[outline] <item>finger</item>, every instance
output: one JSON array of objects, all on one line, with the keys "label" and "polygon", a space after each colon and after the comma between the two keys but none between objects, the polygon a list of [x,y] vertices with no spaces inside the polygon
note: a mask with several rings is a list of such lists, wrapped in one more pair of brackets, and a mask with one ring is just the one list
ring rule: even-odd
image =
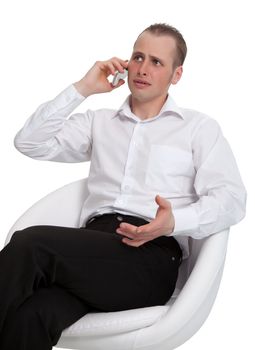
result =
[{"label": "finger", "polygon": [[138,226],[134,225],[124,222],[123,221],[120,225],[120,229],[125,232],[131,233],[135,234],[137,232]]},{"label": "finger", "polygon": [[118,88],[124,84],[125,84],[125,81],[122,79],[120,79],[117,85],[116,84],[115,86],[111,83],[110,82],[112,89],[114,89]]},{"label": "finger", "polygon": [[137,226],[126,223],[121,223],[119,227],[117,228],[116,232],[126,235],[131,238],[135,237],[134,236],[135,231],[136,233],[137,227]]},{"label": "finger", "polygon": [[133,233],[130,233],[123,231],[119,228],[116,229],[116,233],[117,233],[121,235],[129,238],[130,239],[134,239],[135,237]]},{"label": "finger", "polygon": [[127,68],[128,64],[128,60],[125,61],[118,58],[117,57],[113,57],[111,60],[111,61],[114,65],[117,71],[118,71],[122,73],[124,72],[124,68]]},{"label": "finger", "polygon": [[157,231],[159,225],[156,218],[149,223],[138,227],[137,232],[137,234],[143,235],[144,237],[148,237],[152,235],[155,231]]},{"label": "finger", "polygon": [[121,223],[119,227],[120,228],[117,228],[116,232],[131,239],[137,239],[137,234],[138,226],[133,225],[128,223]]},{"label": "finger", "polygon": [[152,234],[144,233],[132,232],[125,231],[119,228],[116,231],[123,236],[127,237],[130,240],[136,241],[137,242],[150,240],[154,237],[153,236]]},{"label": "finger", "polygon": [[[149,224],[143,225],[145,226],[140,226],[137,231],[135,240],[136,239],[144,240],[148,241],[152,240],[164,234],[164,233],[168,233],[169,229],[166,231],[158,221],[158,220],[155,219],[154,221]],[[142,229],[141,230],[141,231],[138,230]]]},{"label": "finger", "polygon": [[112,60],[114,61],[111,61],[113,65],[115,68],[115,72],[117,71],[123,73],[124,71],[125,66],[118,61],[116,60]]},{"label": "finger", "polygon": [[137,241],[135,240],[131,240],[127,238],[123,238],[125,239],[121,239],[123,240],[121,241],[127,245],[135,247],[139,247],[148,241],[146,240],[141,240]]},{"label": "finger", "polygon": [[110,69],[112,75],[115,75],[116,71],[115,65],[111,62],[109,62],[108,65]]},{"label": "finger", "polygon": [[99,62],[99,68],[106,73],[108,77],[110,74],[114,75],[116,70],[112,62],[110,60],[108,61],[103,61]]}]

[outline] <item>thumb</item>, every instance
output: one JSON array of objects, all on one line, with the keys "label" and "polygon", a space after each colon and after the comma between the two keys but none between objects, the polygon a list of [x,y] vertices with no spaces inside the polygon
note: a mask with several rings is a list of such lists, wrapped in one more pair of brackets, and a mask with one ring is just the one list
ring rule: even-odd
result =
[{"label": "thumb", "polygon": [[162,201],[163,198],[159,195],[156,195],[155,198],[156,203],[160,205],[161,205]]},{"label": "thumb", "polygon": [[170,202],[165,199],[166,198],[159,196],[161,195],[156,195],[155,198],[156,203],[160,206],[165,208],[169,208],[170,204]]},{"label": "thumb", "polygon": [[121,79],[117,82],[119,83],[115,86],[113,86],[112,82],[111,85],[113,90],[120,87],[121,86],[125,84],[125,80]]}]

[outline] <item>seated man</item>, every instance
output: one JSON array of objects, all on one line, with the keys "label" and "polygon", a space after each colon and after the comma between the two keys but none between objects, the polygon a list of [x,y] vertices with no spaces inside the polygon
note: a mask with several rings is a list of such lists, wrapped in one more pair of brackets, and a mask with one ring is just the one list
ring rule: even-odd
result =
[{"label": "seated man", "polygon": [[[69,86],[52,100],[40,105],[15,137],[15,145],[20,152],[35,159],[63,162],[76,162],[91,161],[88,182],[89,195],[85,201],[81,212],[79,228],[52,226],[33,226],[15,232],[10,242],[0,253],[0,350],[37,349],[50,349],[57,343],[62,331],[83,316],[90,310],[115,311],[166,304],[174,290],[181,261],[189,256],[188,237],[203,238],[239,222],[245,215],[246,193],[233,154],[216,121],[207,115],[188,109],[178,107],[168,92],[171,84],[176,84],[181,78],[187,49],[185,41],[179,31],[167,24],[154,24],[143,31],[136,40],[131,57],[128,61],[116,57],[95,63],[82,79]],[[70,115],[75,108],[94,94],[110,92],[121,87],[125,82],[122,78],[115,86],[107,79],[118,71],[122,73],[128,68],[128,85],[131,93],[118,110],[103,109]]]}]

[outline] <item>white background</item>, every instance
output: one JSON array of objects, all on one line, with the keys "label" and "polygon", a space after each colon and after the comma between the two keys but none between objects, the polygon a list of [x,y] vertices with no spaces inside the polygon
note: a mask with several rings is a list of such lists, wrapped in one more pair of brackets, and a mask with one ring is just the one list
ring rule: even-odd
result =
[{"label": "white background", "polygon": [[[248,319],[254,312],[254,288],[251,283],[254,275],[254,228],[251,211],[255,209],[254,196],[254,124],[254,21],[251,1],[162,1],[92,1],[71,0],[17,1],[1,1],[0,10],[0,60],[0,109],[1,113],[0,144],[1,175],[0,187],[1,223],[0,242],[2,248],[8,230],[20,215],[36,201],[48,193],[65,184],[88,175],[89,163],[67,164],[37,161],[20,154],[13,146],[13,138],[25,121],[41,103],[53,98],[67,86],[81,78],[96,60],[105,60],[115,55],[126,60],[130,57],[132,46],[138,34],[148,25],[158,22],[165,22],[177,27],[182,33],[188,45],[188,53],[181,81],[169,91],[180,106],[193,108],[209,114],[218,121],[233,150],[244,182],[248,192],[247,215],[243,221],[231,229],[227,258],[222,282],[212,312],[200,331],[180,348],[185,349],[252,349],[254,344],[253,335],[254,324]],[[78,107],[76,111],[106,107],[119,107],[130,90],[125,86],[109,94],[102,94],[91,97]]]}]

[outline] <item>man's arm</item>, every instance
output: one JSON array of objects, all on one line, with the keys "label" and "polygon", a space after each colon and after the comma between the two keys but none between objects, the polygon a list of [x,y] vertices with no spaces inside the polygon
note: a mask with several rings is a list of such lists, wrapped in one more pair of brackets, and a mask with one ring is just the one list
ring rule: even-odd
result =
[{"label": "man's arm", "polygon": [[79,113],[69,116],[75,108],[89,96],[98,93],[109,92],[119,87],[125,83],[122,79],[115,88],[107,79],[109,75],[114,74],[116,70],[122,70],[127,66],[127,62],[117,58],[113,58],[107,61],[98,61],[94,65],[81,80],[69,86],[52,100],[44,103],[38,107],[36,111],[32,114],[23,127],[17,134],[14,140],[15,147],[24,154],[35,159],[42,160],[49,160],[63,162],[78,162],[90,160],[91,153],[92,137],[91,129],[94,113],[89,110],[85,113]]},{"label": "man's arm", "polygon": [[164,198],[160,197],[155,199],[159,207],[155,218],[148,224],[138,227],[122,222],[116,232],[126,237],[122,241],[129,245],[137,247],[159,236],[190,236],[196,239],[200,239],[229,227],[239,222],[245,216],[246,196],[246,191],[241,178],[235,159],[228,143],[224,137],[219,126],[215,120],[209,118],[204,120],[195,133],[192,140],[192,144],[194,164],[196,171],[196,175],[194,183],[194,187],[199,198],[196,202],[177,209],[172,209],[171,203]]},{"label": "man's arm", "polygon": [[242,181],[233,153],[218,124],[215,120],[208,117],[200,126],[194,136],[192,142],[194,164],[196,171],[196,175],[194,183],[195,191],[199,198],[197,202],[183,208],[177,209],[174,212],[176,222],[174,231],[172,235],[192,236],[194,238],[200,239],[229,227],[237,223],[244,218],[245,214],[246,200],[246,190]]}]

